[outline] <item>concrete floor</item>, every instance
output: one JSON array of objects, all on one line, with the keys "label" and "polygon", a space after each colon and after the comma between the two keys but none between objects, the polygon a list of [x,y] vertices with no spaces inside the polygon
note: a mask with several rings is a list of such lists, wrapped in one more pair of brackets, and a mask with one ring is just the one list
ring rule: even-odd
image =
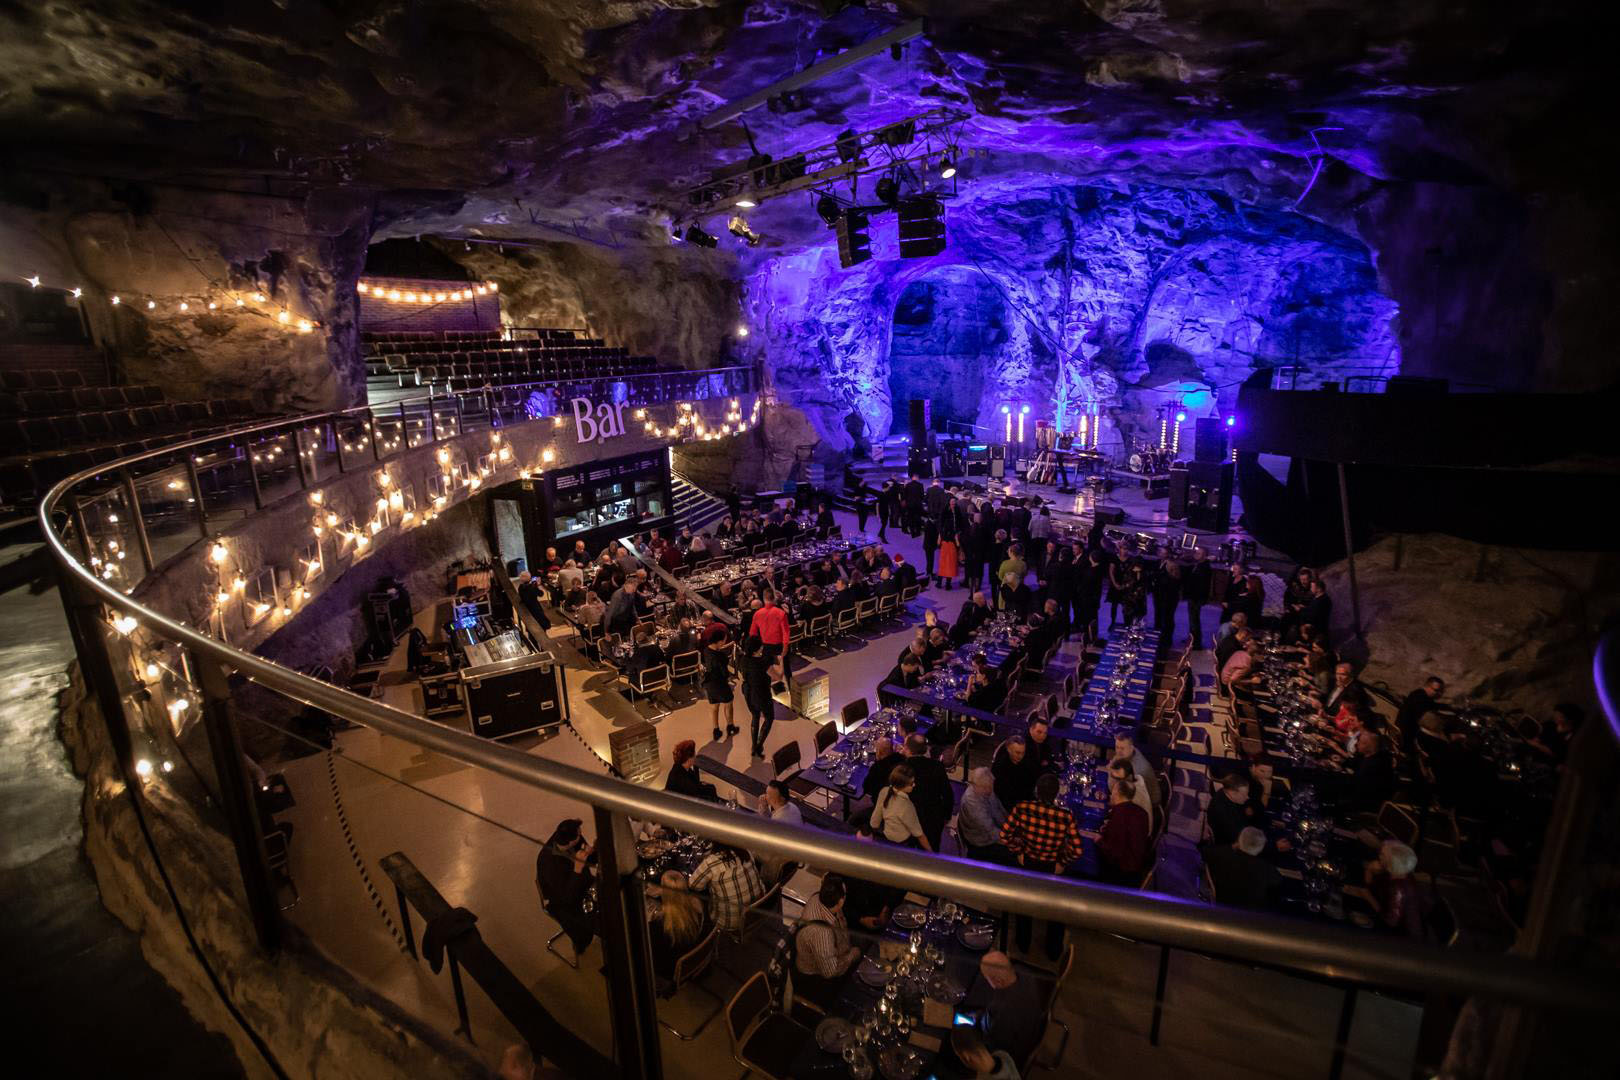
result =
[{"label": "concrete floor", "polygon": [[[38,581],[0,595],[0,891],[6,916],[0,928],[0,949],[7,967],[6,1028],[27,1037],[8,1040],[14,1056],[31,1057],[26,1048],[48,1055],[48,1071],[56,1076],[231,1077],[243,1074],[226,1039],[198,1026],[173,990],[143,960],[138,939],[103,908],[91,870],[81,851],[80,781],[73,775],[57,733],[56,693],[64,686],[72,649],[60,600],[52,582]],[[0,547],[0,565],[22,557],[38,545],[16,544]]]},{"label": "concrete floor", "polygon": [[[527,983],[543,1005],[606,1054],[611,1043],[599,946],[593,943],[576,971],[544,948],[557,926],[540,909],[533,883],[535,855],[555,824],[564,817],[592,818],[588,809],[467,768],[365,729],[340,733],[334,754],[315,752],[280,763],[299,804],[283,818],[297,825],[292,865],[302,898],[289,914],[327,953],[389,998],[448,1031],[457,1024],[449,979],[403,953],[392,892],[376,864],[394,850],[404,852],[453,905],[470,908],[488,945]],[[1150,1076],[1326,1076],[1342,998],[1336,990],[1296,978],[1185,954],[1173,956],[1158,1045],[1149,1042],[1160,950],[1099,934],[1080,936],[1081,964],[1059,1007],[1073,1029],[1058,1076],[1118,1075],[1121,1064]],[[559,629],[553,642],[565,664],[574,720],[551,737],[513,740],[530,753],[605,773],[611,731],[638,719],[604,674],[585,665]],[[1408,1076],[1420,1009],[1362,994],[1344,1076]],[[855,697],[869,696],[911,634],[910,626],[838,655],[800,663],[829,671],[833,712]],[[743,737],[711,744],[709,706],[699,703],[679,708],[658,724],[662,757],[679,739],[694,738],[701,751],[765,779],[770,765],[748,759],[746,715],[737,703]],[[719,1019],[691,1044],[663,1035],[666,1076],[710,1080],[732,1049]],[[468,986],[471,1027],[479,1049],[493,1063],[516,1034],[475,986]],[[767,752],[795,739],[809,761],[815,724],[779,707]],[[691,990],[660,1004],[661,1016],[689,1030],[714,1003]],[[421,711],[420,691],[402,676],[403,657],[397,654],[380,692],[393,705]],[[966,595],[929,589],[918,602],[951,620]],[[920,565],[920,543],[891,529],[888,546]],[[726,997],[738,982],[722,971],[706,981]]]}]

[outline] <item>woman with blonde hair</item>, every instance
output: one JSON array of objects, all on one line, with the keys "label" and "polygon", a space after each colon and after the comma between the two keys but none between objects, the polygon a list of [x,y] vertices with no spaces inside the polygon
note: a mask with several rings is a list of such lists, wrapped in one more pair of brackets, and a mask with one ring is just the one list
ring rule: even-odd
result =
[{"label": "woman with blonde hair", "polygon": [[686,874],[676,870],[666,870],[660,878],[661,897],[658,915],[650,919],[649,928],[654,973],[661,979],[673,980],[677,960],[702,940],[712,927],[702,900],[690,891]]}]

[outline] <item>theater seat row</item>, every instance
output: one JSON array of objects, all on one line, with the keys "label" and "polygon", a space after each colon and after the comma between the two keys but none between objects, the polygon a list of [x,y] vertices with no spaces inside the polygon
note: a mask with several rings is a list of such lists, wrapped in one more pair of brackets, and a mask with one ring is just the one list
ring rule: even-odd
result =
[{"label": "theater seat row", "polygon": [[77,388],[88,385],[89,381],[81,371],[72,369],[62,370],[13,370],[0,370],[0,389],[12,392],[35,389]]},{"label": "theater seat row", "polygon": [[80,387],[69,389],[32,389],[17,391],[0,391],[0,416],[57,414],[78,410],[95,410],[159,404],[165,399],[161,388],[154,385]]}]

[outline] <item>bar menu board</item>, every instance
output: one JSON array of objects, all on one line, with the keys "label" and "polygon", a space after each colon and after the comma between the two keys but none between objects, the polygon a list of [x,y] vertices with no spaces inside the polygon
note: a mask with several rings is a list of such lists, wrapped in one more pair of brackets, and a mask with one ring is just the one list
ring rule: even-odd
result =
[{"label": "bar menu board", "polygon": [[659,740],[656,727],[647,721],[610,732],[610,749],[612,765],[622,778],[634,783],[649,783],[656,779],[660,770]]}]

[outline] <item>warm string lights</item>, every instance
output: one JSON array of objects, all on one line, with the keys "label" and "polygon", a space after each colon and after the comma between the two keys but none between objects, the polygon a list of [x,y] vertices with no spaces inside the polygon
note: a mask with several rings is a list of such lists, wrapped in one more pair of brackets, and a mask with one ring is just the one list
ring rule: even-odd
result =
[{"label": "warm string lights", "polygon": [[494,294],[498,291],[498,284],[492,281],[458,289],[400,288],[395,285],[374,281],[361,281],[356,286],[358,294],[387,302],[424,305],[471,300],[478,296]]},{"label": "warm string lights", "polygon": [[[134,303],[148,311],[170,310],[178,314],[231,311],[270,319],[288,332],[311,333],[321,325],[318,321],[295,316],[284,306],[278,306],[274,313],[249,308],[248,304],[266,305],[272,303],[262,291],[240,294],[226,289],[224,297],[203,300],[195,304],[189,300],[176,301],[171,305],[161,305],[153,298],[135,299]],[[38,274],[21,278],[32,288],[58,289],[75,300],[84,298],[85,288],[79,285],[57,285],[44,282]],[[114,307],[124,306],[127,302],[125,292],[107,293],[107,302]]]},{"label": "warm string lights", "polygon": [[663,427],[643,409],[638,409],[633,416],[642,421],[644,433],[650,436],[674,439],[698,439],[702,441],[713,441],[735,434],[745,433],[752,426],[757,426],[761,405],[757,397],[747,419],[743,418],[739,398],[733,397],[729,401],[721,423],[717,426],[705,420],[689,402],[677,403],[673,426]]}]

